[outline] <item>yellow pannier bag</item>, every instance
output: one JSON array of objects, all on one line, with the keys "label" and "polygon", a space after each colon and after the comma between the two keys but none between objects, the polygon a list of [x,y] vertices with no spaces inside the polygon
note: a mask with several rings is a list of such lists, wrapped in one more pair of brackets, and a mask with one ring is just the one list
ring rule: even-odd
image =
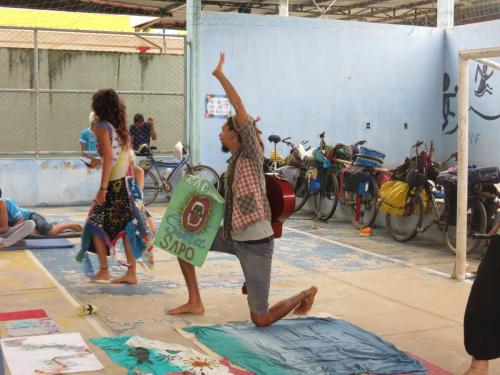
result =
[{"label": "yellow pannier bag", "polygon": [[[381,201],[379,209],[393,216],[402,216],[404,215],[406,200],[409,190],[409,185],[405,182],[394,180],[385,182],[380,188],[379,195]],[[425,190],[421,189],[420,196],[423,204],[424,212],[427,204],[427,198]],[[415,207],[415,211],[419,208]]]}]

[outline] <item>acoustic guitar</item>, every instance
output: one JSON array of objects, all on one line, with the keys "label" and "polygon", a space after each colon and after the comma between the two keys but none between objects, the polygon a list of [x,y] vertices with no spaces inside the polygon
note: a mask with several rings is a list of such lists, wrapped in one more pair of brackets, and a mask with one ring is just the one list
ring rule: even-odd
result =
[{"label": "acoustic guitar", "polygon": [[272,218],[271,222],[274,234],[274,238],[279,238],[282,234],[282,226],[284,221],[293,213],[295,206],[295,195],[292,186],[287,180],[275,173],[265,173],[266,189],[267,197],[271,208]]}]

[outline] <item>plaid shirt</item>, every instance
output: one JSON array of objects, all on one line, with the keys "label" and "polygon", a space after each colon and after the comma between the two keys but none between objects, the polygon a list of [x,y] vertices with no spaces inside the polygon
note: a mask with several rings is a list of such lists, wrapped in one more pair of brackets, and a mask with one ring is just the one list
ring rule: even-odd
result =
[{"label": "plaid shirt", "polygon": [[240,229],[250,224],[265,219],[271,221],[271,212],[266,193],[265,177],[263,171],[263,151],[259,143],[254,123],[254,119],[249,115],[245,121],[245,125],[241,127],[237,124],[236,116],[233,116],[233,123],[237,132],[241,138],[241,148],[239,152],[231,157],[228,161],[228,166],[226,172],[225,208],[224,219],[224,238],[229,239],[231,229]]}]

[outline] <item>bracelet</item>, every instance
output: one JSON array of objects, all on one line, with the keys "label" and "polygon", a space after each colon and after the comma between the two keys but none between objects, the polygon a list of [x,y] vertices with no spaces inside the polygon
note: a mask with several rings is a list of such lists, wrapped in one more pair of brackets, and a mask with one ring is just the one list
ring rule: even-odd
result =
[{"label": "bracelet", "polygon": [[99,190],[107,191],[107,188],[105,188],[101,187]]}]

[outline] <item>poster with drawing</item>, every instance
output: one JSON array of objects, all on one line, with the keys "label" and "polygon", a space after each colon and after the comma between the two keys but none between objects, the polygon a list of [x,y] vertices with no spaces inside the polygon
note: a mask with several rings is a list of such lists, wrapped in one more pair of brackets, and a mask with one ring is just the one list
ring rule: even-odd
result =
[{"label": "poster with drawing", "polygon": [[197,176],[187,175],[182,178],[175,188],[155,238],[155,246],[164,250],[196,266],[202,266],[221,223],[224,211],[224,201],[211,182]]},{"label": "poster with drawing", "polygon": [[14,337],[52,334],[61,332],[60,328],[52,318],[43,318],[39,319],[31,319],[15,320],[6,322],[6,327],[8,337]]},{"label": "poster with drawing", "polygon": [[1,339],[1,347],[7,364],[12,375],[41,375],[74,373],[88,371],[96,371],[104,368],[100,362],[90,350],[79,333],[65,333],[61,334],[44,335],[36,336]]},{"label": "poster with drawing", "polygon": [[205,117],[210,118],[216,117],[220,118],[224,118],[228,117],[231,113],[231,108],[229,100],[226,95],[219,95],[207,94],[205,104],[206,105],[205,112]]}]

